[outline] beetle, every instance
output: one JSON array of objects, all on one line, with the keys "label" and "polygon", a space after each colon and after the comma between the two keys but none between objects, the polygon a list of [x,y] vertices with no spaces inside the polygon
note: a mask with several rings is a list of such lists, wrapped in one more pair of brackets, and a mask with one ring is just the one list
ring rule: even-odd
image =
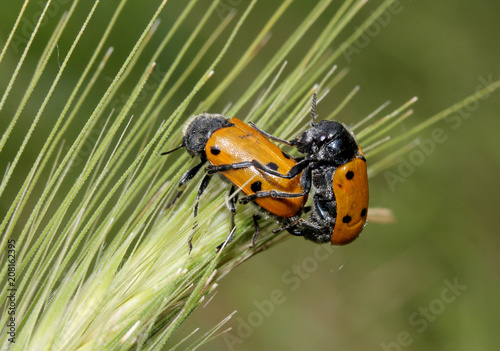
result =
[{"label": "beetle", "polygon": [[[293,221],[289,221],[282,227],[275,230],[277,232],[285,229],[294,235],[301,236],[318,243],[331,242],[332,245],[343,245],[351,242],[359,236],[366,222],[368,209],[369,193],[366,159],[353,134],[346,126],[338,122],[325,120],[315,123],[316,94],[314,94],[311,112],[312,119],[311,127],[292,140],[286,140],[278,138],[260,129],[252,123],[249,124],[269,139],[294,147],[301,153],[305,155],[288,173],[284,174],[270,168],[257,160],[252,161],[252,165],[266,173],[287,179],[295,179],[300,174],[301,179],[306,180],[311,179],[314,192],[312,210],[307,220],[300,218]],[[253,199],[254,195],[247,198],[242,202]]]},{"label": "beetle", "polygon": [[[252,162],[256,161],[275,172],[286,174],[292,170],[297,164],[293,158],[284,152],[256,129],[236,118],[228,119],[224,115],[203,113],[193,118],[186,126],[181,146],[172,150],[161,154],[164,155],[184,147],[192,157],[197,156],[201,162],[189,170],[182,176],[179,184],[181,188],[198,173],[201,168],[208,162],[205,175],[200,184],[195,202],[194,214],[197,215],[199,199],[206,189],[214,174],[219,173],[232,184],[229,194],[228,204],[232,214],[231,220],[232,229],[226,241],[230,241],[234,235],[236,206],[237,196],[232,196],[237,186],[248,196],[246,202],[253,201],[266,213],[270,214],[280,219],[298,220],[306,201],[311,182],[306,179],[302,179],[299,174],[289,179],[263,172],[253,166]],[[254,214],[255,233],[252,239],[253,246],[260,232],[258,222],[260,215]],[[180,196],[181,190],[176,197]]]}]

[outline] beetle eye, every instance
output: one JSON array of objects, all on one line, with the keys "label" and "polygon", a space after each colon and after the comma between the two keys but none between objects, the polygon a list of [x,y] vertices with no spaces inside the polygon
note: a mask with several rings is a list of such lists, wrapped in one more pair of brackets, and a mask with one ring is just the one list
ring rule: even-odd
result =
[{"label": "beetle eye", "polygon": [[323,136],[322,134],[319,138],[320,143],[323,143],[327,138],[327,136],[323,134]]},{"label": "beetle eye", "polygon": [[336,139],[326,145],[326,148],[329,153],[333,155],[332,156],[339,154],[341,151],[342,153],[343,145],[344,144],[342,139]]}]

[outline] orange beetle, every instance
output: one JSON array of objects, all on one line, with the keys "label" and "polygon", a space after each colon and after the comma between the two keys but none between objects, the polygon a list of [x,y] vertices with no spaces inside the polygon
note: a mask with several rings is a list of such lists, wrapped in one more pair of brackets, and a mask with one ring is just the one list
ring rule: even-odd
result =
[{"label": "orange beetle", "polygon": [[311,180],[314,193],[311,212],[307,220],[299,218],[294,221],[287,221],[284,227],[275,230],[275,232],[286,229],[291,233],[319,243],[331,242],[332,245],[343,245],[351,242],[359,236],[366,222],[369,197],[366,160],[353,134],[343,124],[333,121],[325,121],[315,122],[315,107],[316,98],[314,94],[311,112],[312,120],[311,127],[296,138],[289,141],[277,138],[256,128],[270,139],[296,147],[298,151],[306,155],[284,176],[257,161],[252,162],[254,166],[267,173],[293,180],[299,173],[307,194],[312,185],[305,186],[307,181]]},{"label": "orange beetle", "polygon": [[[260,194],[254,200],[257,204],[270,213],[283,218],[289,218],[300,212],[307,198],[303,193],[303,189],[299,177],[291,179],[285,179],[262,172],[255,168],[251,163],[256,158],[274,171],[287,174],[296,163],[279,148],[254,129],[236,118],[232,118],[230,122],[233,126],[219,129],[212,134],[205,147],[205,153],[211,165],[207,168],[210,175],[218,171],[231,182],[248,195]],[[273,196],[263,196],[272,192],[276,194]],[[296,197],[289,197],[288,193],[292,196],[300,195]],[[247,166],[241,169],[242,164]]]},{"label": "orange beetle", "polygon": [[[199,199],[208,185],[213,174],[219,173],[232,183],[230,195],[235,191],[236,186],[248,196],[240,200],[240,203],[254,202],[270,214],[282,219],[298,218],[307,199],[308,189],[303,189],[301,176],[297,176],[292,179],[287,179],[264,172],[254,167],[252,162],[257,159],[267,167],[281,174],[287,174],[296,164],[295,160],[284,152],[255,129],[236,118],[230,120],[222,115],[204,113],[195,117],[185,128],[183,141],[180,147],[162,154],[167,154],[184,146],[191,156],[198,156],[201,162],[184,174],[179,183],[180,188],[195,175],[207,161],[211,164],[206,168],[206,174],[200,184],[194,211],[196,216]],[[260,215],[254,214],[255,233],[252,241],[254,245],[259,232],[258,220]],[[237,197],[230,197],[229,206],[232,212],[232,222],[234,227],[235,204]],[[232,239],[233,229],[227,241]]]}]

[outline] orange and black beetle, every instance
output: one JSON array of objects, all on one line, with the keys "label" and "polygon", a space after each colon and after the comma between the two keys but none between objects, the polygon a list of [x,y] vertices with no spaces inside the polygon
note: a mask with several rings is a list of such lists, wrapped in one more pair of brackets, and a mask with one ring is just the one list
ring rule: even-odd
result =
[{"label": "orange and black beetle", "polygon": [[302,179],[309,183],[312,178],[312,186],[314,194],[312,210],[307,220],[300,218],[295,221],[290,221],[283,227],[275,231],[286,229],[291,233],[319,243],[331,242],[332,245],[343,245],[351,242],[359,236],[366,222],[369,196],[366,160],[353,134],[343,125],[334,121],[325,121],[315,122],[315,109],[316,95],[313,99],[311,127],[296,138],[289,141],[277,138],[259,129],[255,125],[250,124],[268,138],[297,148],[300,153],[306,154],[286,175],[271,169],[257,160],[252,161],[253,166],[269,174],[292,180],[300,173]]},{"label": "orange and black beetle", "polygon": [[[204,113],[197,116],[186,126],[181,147],[185,147],[189,155],[199,157],[201,162],[184,174],[178,186],[182,186],[188,181],[193,178],[206,162],[210,163],[206,170],[206,174],[201,182],[196,200],[195,211],[196,216],[198,200],[208,185],[213,174],[219,173],[233,184],[230,191],[230,196],[235,190],[235,186],[241,189],[248,197],[241,199],[243,203],[253,201],[264,210],[273,215],[280,218],[297,220],[307,199],[308,190],[306,183],[298,176],[288,179],[263,172],[252,165],[255,160],[269,169],[286,175],[296,164],[293,158],[289,156],[255,129],[236,118],[229,119],[221,115]],[[230,197],[229,206],[232,212],[232,221],[234,230],[234,220],[236,196]],[[260,215],[254,215],[255,233],[252,241],[253,245],[259,233],[258,219]]]}]

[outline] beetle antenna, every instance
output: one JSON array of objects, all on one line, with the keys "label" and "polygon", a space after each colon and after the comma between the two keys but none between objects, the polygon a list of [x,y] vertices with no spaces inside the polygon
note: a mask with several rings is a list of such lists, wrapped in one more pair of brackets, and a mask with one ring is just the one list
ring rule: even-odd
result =
[{"label": "beetle antenna", "polygon": [[180,146],[166,152],[161,153],[161,155],[166,155],[171,153],[179,149],[184,147],[184,144],[181,144]]},{"label": "beetle antenna", "polygon": [[313,93],[312,103],[311,110],[312,123],[310,124],[314,127],[316,124],[316,105],[316,97],[317,97],[316,93]]}]

